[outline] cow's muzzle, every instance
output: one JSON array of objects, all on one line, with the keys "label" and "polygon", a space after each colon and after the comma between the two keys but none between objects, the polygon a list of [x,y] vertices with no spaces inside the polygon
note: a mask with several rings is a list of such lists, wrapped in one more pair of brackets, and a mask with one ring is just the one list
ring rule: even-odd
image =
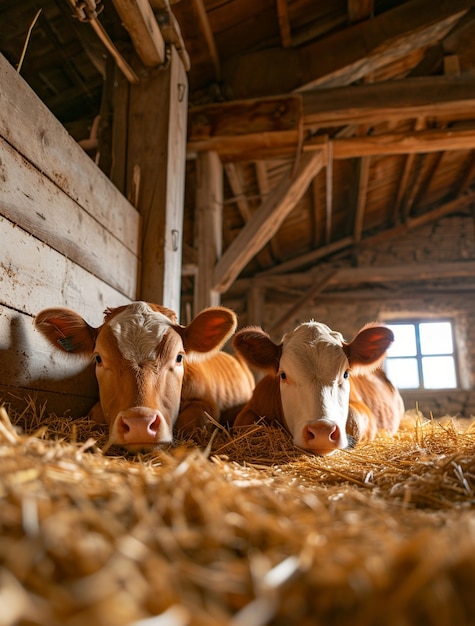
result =
[{"label": "cow's muzzle", "polygon": [[327,455],[338,449],[344,448],[348,445],[346,434],[342,432],[338,425],[334,422],[327,420],[317,420],[317,421],[306,424],[303,429],[302,435],[303,447],[316,453],[322,455]]},{"label": "cow's muzzle", "polygon": [[112,430],[110,443],[120,445],[125,447],[131,451],[150,449],[162,443],[168,443],[172,441],[172,434],[171,429],[160,410],[147,407],[138,406],[120,412],[117,416],[114,426]]}]

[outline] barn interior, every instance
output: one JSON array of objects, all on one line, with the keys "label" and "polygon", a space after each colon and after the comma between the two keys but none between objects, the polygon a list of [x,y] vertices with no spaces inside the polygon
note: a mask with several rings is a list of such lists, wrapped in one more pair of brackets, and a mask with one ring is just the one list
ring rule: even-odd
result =
[{"label": "barn interior", "polygon": [[[166,625],[363,624],[438,624],[472,624],[475,552],[473,444],[475,333],[472,321],[475,301],[475,0],[80,0],[0,0],[0,401],[0,445],[5,462],[0,487],[0,606],[0,624],[145,624],[150,617]],[[219,429],[211,442],[205,433],[201,455],[188,443],[133,460],[101,456],[102,435],[83,417],[98,393],[91,367],[54,356],[32,327],[32,318],[45,306],[68,305],[99,326],[104,309],[138,299],[160,302],[177,311],[184,325],[204,307],[221,304],[237,312],[240,326],[261,325],[276,342],[299,323],[316,318],[351,339],[364,325],[375,320],[415,332],[414,346],[388,359],[402,377],[415,363],[416,377],[400,385],[410,425],[393,439],[386,435],[347,454],[321,459],[297,452],[282,432],[271,434],[260,424],[246,441],[233,442]],[[434,323],[437,337],[424,353],[421,335]],[[435,383],[424,368],[432,358],[439,375]],[[147,519],[160,527],[160,540],[145,528]],[[195,494],[208,493],[208,508]],[[450,347],[441,347],[447,330]]]}]

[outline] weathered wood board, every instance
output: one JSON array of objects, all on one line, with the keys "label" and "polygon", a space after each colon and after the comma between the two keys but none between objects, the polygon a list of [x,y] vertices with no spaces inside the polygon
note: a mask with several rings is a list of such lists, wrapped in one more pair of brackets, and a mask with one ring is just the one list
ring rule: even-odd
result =
[{"label": "weathered wood board", "polygon": [[24,403],[25,398],[31,396],[40,402],[47,401],[49,410],[85,414],[96,398],[96,385],[91,364],[86,361],[56,354],[34,328],[33,318],[41,309],[52,306],[66,306],[79,312],[92,325],[100,325],[105,307],[121,305],[137,298],[140,267],[141,226],[139,214],[76,143],[8,63],[0,55],[0,256],[0,400],[15,405]]}]

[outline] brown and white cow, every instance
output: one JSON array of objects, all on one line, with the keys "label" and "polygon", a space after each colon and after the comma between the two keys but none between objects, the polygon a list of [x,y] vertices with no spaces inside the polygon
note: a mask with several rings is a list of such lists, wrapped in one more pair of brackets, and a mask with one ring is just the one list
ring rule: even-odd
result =
[{"label": "brown and white cow", "polygon": [[94,358],[99,389],[99,403],[90,411],[93,420],[109,424],[109,444],[118,444],[132,451],[151,448],[158,444],[172,441],[173,426],[188,432],[205,421],[205,411],[218,421],[221,413],[243,404],[251,397],[254,379],[246,364],[226,353],[219,350],[235,331],[237,323],[236,315],[229,309],[222,307],[213,307],[200,312],[188,326],[178,325],[176,313],[162,306],[144,302],[136,302],[123,306],[106,310],[103,324],[97,328],[92,327],[76,312],[63,308],[52,308],[41,311],[35,318],[35,326],[54,347],[68,354],[87,355]]},{"label": "brown and white cow", "polygon": [[366,325],[350,343],[346,343],[341,335],[322,323],[311,321],[299,325],[291,332],[284,335],[281,344],[275,344],[261,328],[251,327],[239,331],[235,336],[233,342],[236,351],[244,357],[251,366],[270,372],[256,385],[251,399],[237,416],[234,426],[243,426],[264,418],[268,421],[277,420],[290,431],[295,445],[322,455],[353,445],[356,441],[373,439],[379,427],[394,433],[397,429],[404,410],[402,398],[380,368],[386,352],[394,338],[391,330],[381,325]]}]

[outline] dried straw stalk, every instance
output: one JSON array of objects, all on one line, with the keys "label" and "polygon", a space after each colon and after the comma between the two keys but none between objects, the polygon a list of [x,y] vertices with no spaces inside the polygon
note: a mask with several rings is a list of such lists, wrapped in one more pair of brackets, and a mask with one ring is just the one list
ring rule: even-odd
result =
[{"label": "dried straw stalk", "polygon": [[326,625],[377,626],[475,624],[475,496],[475,429],[465,420],[429,421],[411,417],[395,438],[383,433],[373,442],[322,459],[292,447],[287,433],[261,424],[234,439],[221,429],[200,431],[195,441],[183,440],[163,450],[126,459],[116,451],[102,454],[107,434],[86,419],[77,420],[51,415],[30,401],[21,415],[0,408],[0,625],[97,626],[197,626]]}]

